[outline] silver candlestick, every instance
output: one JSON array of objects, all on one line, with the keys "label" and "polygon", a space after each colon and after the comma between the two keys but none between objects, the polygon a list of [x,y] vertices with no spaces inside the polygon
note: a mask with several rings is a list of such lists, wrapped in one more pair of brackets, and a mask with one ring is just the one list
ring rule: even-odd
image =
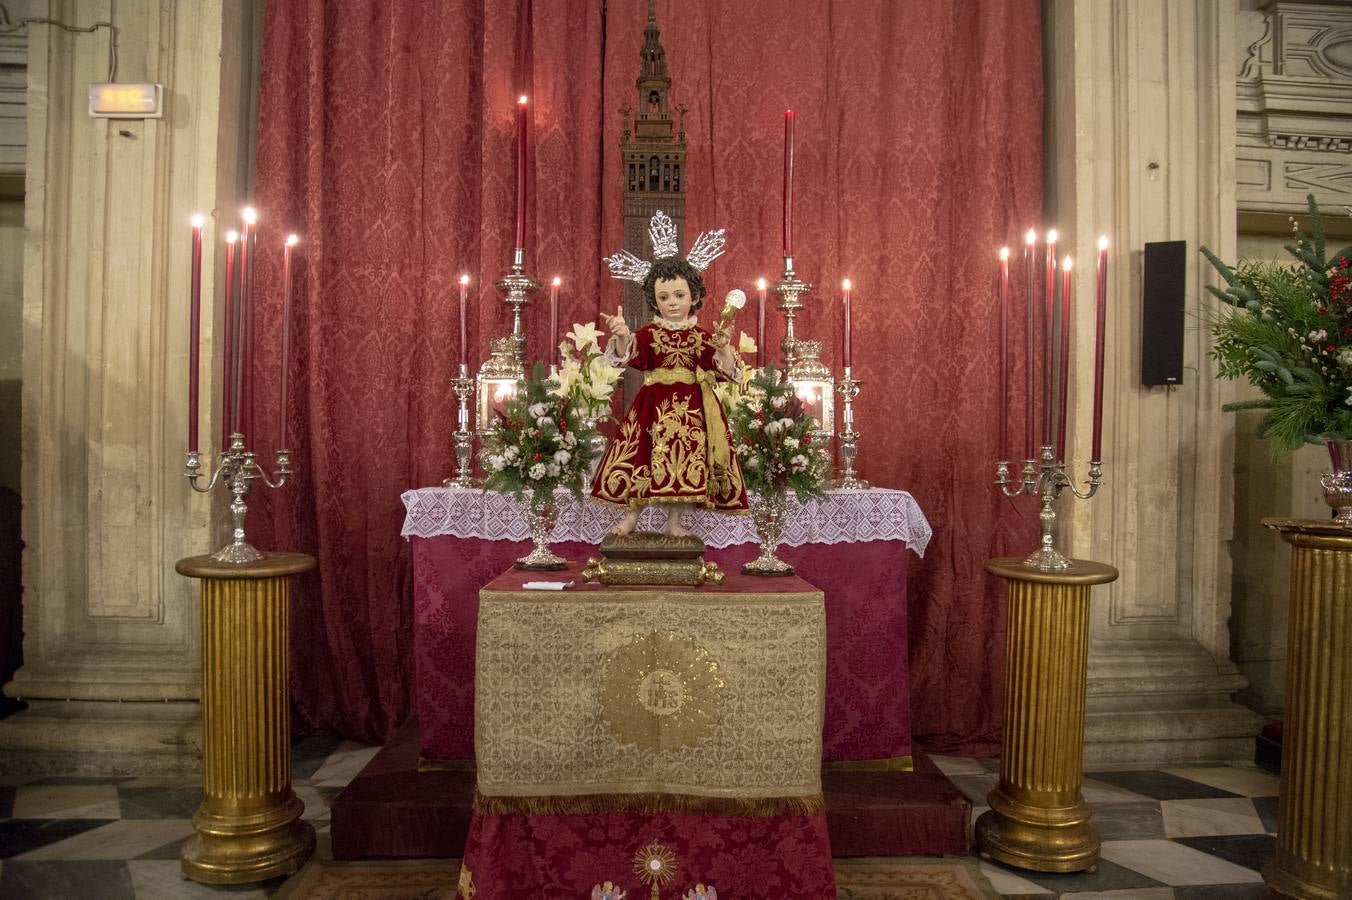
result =
[{"label": "silver candlestick", "polygon": [[784,313],[786,320],[786,330],[785,337],[781,346],[784,353],[785,369],[791,368],[797,356],[797,341],[795,333],[795,318],[799,310],[804,309],[804,304],[800,298],[812,290],[814,285],[798,279],[793,268],[794,258],[786,255],[783,259],[784,269],[780,281],[774,285],[773,290],[778,297],[777,307]]},{"label": "silver candlestick", "polygon": [[443,486],[472,487],[477,486],[476,480],[473,476],[473,445],[474,433],[470,427],[469,405],[470,399],[474,392],[474,380],[469,377],[467,363],[461,363],[459,367],[459,376],[450,381],[458,401],[457,430],[453,433],[455,452],[457,464],[456,475],[443,481]]},{"label": "silver candlestick", "polygon": [[871,487],[870,483],[858,477],[855,464],[858,450],[857,445],[859,434],[855,431],[852,405],[860,390],[861,381],[852,377],[852,368],[846,365],[842,378],[835,386],[843,401],[842,429],[839,435],[839,443],[841,463],[839,476],[829,485],[834,488],[849,489],[867,489]]},{"label": "silver candlestick", "polygon": [[1090,461],[1088,474],[1089,478],[1083,491],[1077,488],[1070,476],[1066,474],[1064,461],[1057,461],[1052,445],[1042,445],[1040,471],[1032,458],[1023,462],[1021,481],[1015,482],[1010,481],[1010,465],[1008,461],[997,461],[997,475],[995,483],[1008,498],[1022,495],[1042,497],[1040,514],[1041,536],[1040,547],[1024,559],[1024,564],[1041,571],[1064,571],[1072,567],[1072,561],[1054,548],[1053,533],[1056,519],[1055,502],[1066,488],[1077,498],[1086,500],[1094,496],[1102,482],[1102,461]]},{"label": "silver candlestick", "polygon": [[510,272],[504,275],[495,282],[495,286],[504,293],[504,302],[511,306],[513,314],[513,328],[511,337],[515,359],[518,365],[523,367],[525,363],[525,348],[526,338],[523,327],[522,311],[530,302],[530,294],[539,289],[540,285],[535,279],[524,273],[524,248],[519,247],[514,249],[513,262]]},{"label": "silver candlestick", "polygon": [[209,493],[219,483],[227,484],[231,494],[230,510],[232,525],[230,542],[211,556],[214,561],[235,564],[248,564],[262,559],[263,555],[246,541],[245,524],[248,509],[245,500],[254,479],[260,479],[266,486],[276,489],[283,487],[292,471],[290,467],[290,450],[277,450],[275,481],[257,464],[254,453],[245,448],[244,435],[237,432],[231,435],[229,448],[223,455],[204,486],[201,482],[202,464],[200,451],[192,450],[186,453],[185,474],[193,490],[200,493]]}]

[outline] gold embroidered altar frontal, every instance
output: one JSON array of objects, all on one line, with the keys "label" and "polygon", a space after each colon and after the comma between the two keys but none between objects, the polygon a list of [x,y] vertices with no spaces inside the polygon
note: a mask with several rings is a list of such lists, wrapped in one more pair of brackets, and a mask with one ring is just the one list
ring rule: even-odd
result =
[{"label": "gold embroidered altar frontal", "polygon": [[[776,580],[771,591],[765,581],[738,575],[720,588],[620,588],[595,585],[562,591],[501,590],[502,583],[521,580],[513,572],[488,585],[480,594],[477,641],[475,721],[477,773],[481,804],[491,808],[566,812],[588,797],[596,808],[634,806],[709,806],[774,811],[778,800],[804,808],[820,803],[821,746],[825,692],[825,629],[823,593],[797,578]],[[515,802],[508,798],[541,798],[541,802]]]}]

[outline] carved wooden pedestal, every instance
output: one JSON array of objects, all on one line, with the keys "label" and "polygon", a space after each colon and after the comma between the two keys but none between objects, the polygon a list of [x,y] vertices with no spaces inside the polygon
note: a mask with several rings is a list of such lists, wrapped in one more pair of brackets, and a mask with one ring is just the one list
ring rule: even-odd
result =
[{"label": "carved wooden pedestal", "polygon": [[1119,577],[1115,567],[1077,559],[1067,572],[1040,572],[1011,557],[987,561],[987,570],[1007,580],[1008,611],[1005,714],[999,783],[987,798],[991,808],[975,823],[979,854],[1019,868],[1052,873],[1090,870],[1097,862],[1101,841],[1089,822],[1090,812],[1081,794],[1090,586],[1110,582]]},{"label": "carved wooden pedestal", "polygon": [[192,821],[196,832],[182,847],[182,869],[187,878],[208,884],[236,884],[254,882],[297,871],[314,852],[314,829],[300,819],[304,806],[292,791],[289,722],[289,577],[313,569],[316,560],[304,554],[276,553],[247,565],[221,564],[204,555],[180,560],[175,569],[183,575],[201,579],[203,750],[202,764],[204,799]]},{"label": "carved wooden pedestal", "polygon": [[1276,858],[1261,873],[1270,887],[1287,896],[1320,900],[1352,897],[1352,528],[1319,521],[1268,518],[1262,524],[1277,531],[1292,545],[1287,666]]}]

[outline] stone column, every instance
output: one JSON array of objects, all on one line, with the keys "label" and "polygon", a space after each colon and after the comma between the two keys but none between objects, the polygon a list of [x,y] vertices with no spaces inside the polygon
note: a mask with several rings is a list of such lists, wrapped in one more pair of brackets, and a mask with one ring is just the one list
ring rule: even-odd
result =
[{"label": "stone column", "polygon": [[[1217,381],[1207,357],[1208,332],[1197,324],[1207,297],[1202,286],[1211,278],[1197,249],[1202,244],[1229,258],[1235,248],[1234,0],[1139,0],[1127,4],[1094,0],[1050,0],[1045,4],[1047,63],[1047,222],[1060,228],[1063,244],[1078,256],[1070,402],[1072,454],[1082,478],[1089,452],[1092,395],[1094,250],[1101,232],[1112,240],[1105,388],[1104,487],[1093,501],[1064,504],[1071,555],[1117,566],[1122,578],[1095,591],[1091,627],[1085,745],[1086,763],[1148,759],[1167,761],[1250,757],[1260,718],[1230,699],[1246,683],[1230,659],[1229,636],[1234,418],[1220,409],[1233,390]],[[1141,387],[1141,270],[1144,242],[1187,240],[1185,367],[1182,386],[1167,389]]]},{"label": "stone column", "polygon": [[[187,5],[141,0],[54,0],[30,3],[29,13],[77,26],[110,19],[117,30],[115,78],[109,28],[76,34],[43,24],[29,25],[28,135],[23,326],[24,665],[4,691],[31,704],[27,711],[0,723],[0,765],[93,773],[196,771],[200,741],[199,613],[193,583],[174,573],[175,560],[208,550],[213,500],[192,495],[181,474],[186,446],[189,215],[196,210],[215,216],[206,233],[213,241],[238,207],[236,187],[253,121],[249,98],[256,19],[254,5],[208,0]],[[89,83],[111,81],[163,83],[164,118],[140,120],[92,119],[85,99]],[[203,321],[203,436],[219,432],[212,401],[215,292],[205,288]],[[203,285],[214,285],[217,260],[206,254]]]}]

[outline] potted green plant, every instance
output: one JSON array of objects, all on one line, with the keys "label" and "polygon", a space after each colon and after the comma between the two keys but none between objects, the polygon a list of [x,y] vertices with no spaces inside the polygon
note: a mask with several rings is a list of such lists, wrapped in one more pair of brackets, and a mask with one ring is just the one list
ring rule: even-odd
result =
[{"label": "potted green plant", "polygon": [[1338,521],[1352,525],[1352,286],[1348,286],[1352,245],[1332,254],[1327,251],[1323,220],[1313,195],[1309,195],[1310,234],[1296,230],[1294,242],[1284,245],[1293,261],[1246,261],[1230,267],[1204,246],[1202,252],[1226,282],[1224,288],[1208,285],[1208,290],[1225,304],[1208,317],[1214,343],[1210,355],[1216,360],[1220,378],[1245,379],[1263,394],[1262,398],[1226,404],[1225,410],[1264,409],[1257,433],[1282,450],[1294,450],[1308,443],[1324,443],[1329,450],[1333,470],[1323,478],[1326,499],[1338,512]]}]

